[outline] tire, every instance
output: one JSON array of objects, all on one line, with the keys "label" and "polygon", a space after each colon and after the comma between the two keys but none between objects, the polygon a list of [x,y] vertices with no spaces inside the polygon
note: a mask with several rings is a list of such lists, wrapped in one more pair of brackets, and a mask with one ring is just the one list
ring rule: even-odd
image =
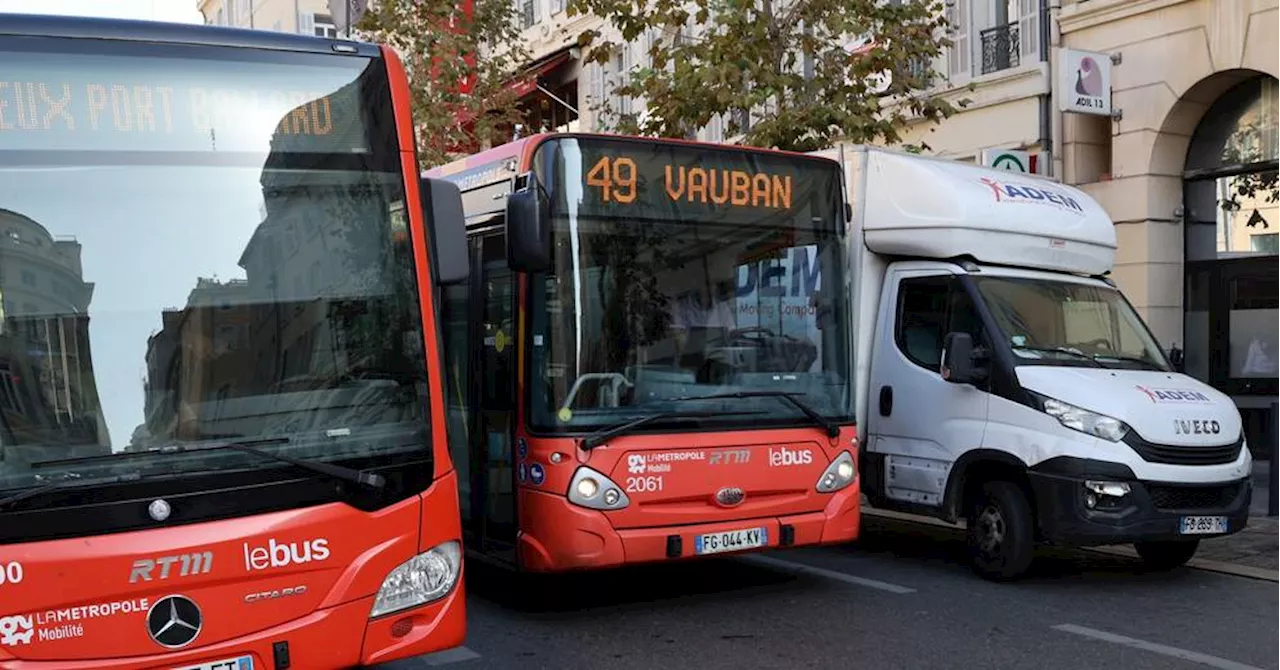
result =
[{"label": "tire", "polygon": [[1147,567],[1159,571],[1171,570],[1185,565],[1196,553],[1200,541],[1196,539],[1185,541],[1165,541],[1139,542],[1134,545],[1137,552]]},{"label": "tire", "polygon": [[967,519],[967,542],[971,567],[980,576],[991,581],[1013,581],[1023,576],[1033,561],[1035,548],[1034,515],[1027,497],[1021,488],[1008,481],[990,481],[983,484],[981,493],[970,509]]}]

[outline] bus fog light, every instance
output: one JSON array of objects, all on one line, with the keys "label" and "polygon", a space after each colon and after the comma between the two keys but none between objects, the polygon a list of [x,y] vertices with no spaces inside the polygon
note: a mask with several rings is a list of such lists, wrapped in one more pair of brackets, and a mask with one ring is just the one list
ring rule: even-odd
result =
[{"label": "bus fog light", "polygon": [[576,488],[578,495],[584,498],[591,498],[595,496],[598,491],[599,487],[597,483],[594,479],[588,477],[578,480]]},{"label": "bus fog light", "polygon": [[461,566],[461,546],[456,540],[441,544],[399,565],[388,574],[378,592],[369,617],[374,618],[425,604],[440,599],[452,591],[458,580]]},{"label": "bus fog light", "polygon": [[587,466],[581,466],[575,472],[568,488],[567,497],[571,503],[587,508],[606,511],[624,508],[629,505],[629,499],[619,486],[605,475]]},{"label": "bus fog light", "polygon": [[851,454],[847,451],[842,451],[827,467],[817,482],[816,489],[819,493],[831,493],[845,488],[853,483],[857,478],[856,467]]}]

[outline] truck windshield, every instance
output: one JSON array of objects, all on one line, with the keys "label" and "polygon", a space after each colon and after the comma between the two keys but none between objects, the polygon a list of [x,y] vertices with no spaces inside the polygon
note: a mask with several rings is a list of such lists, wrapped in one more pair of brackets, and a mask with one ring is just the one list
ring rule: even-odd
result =
[{"label": "truck windshield", "polygon": [[[572,138],[543,143],[535,159],[553,204],[553,271],[531,278],[532,420],[538,429],[580,431],[669,410],[709,411],[697,424],[717,427],[813,424],[794,404],[759,391],[790,392],[823,417],[840,422],[851,417],[850,349],[838,166],[780,154],[637,141]],[[676,399],[705,395],[696,408]],[[714,416],[715,408],[752,414]]]},{"label": "truck windshield", "polygon": [[298,459],[334,461],[424,449],[425,366],[410,243],[407,236],[404,187],[385,65],[367,58],[86,40],[11,39],[0,44],[6,75],[0,91],[0,492],[126,472],[143,476],[283,466],[234,449],[176,450],[171,447],[281,437],[260,447]]},{"label": "truck windshield", "polygon": [[999,336],[1022,364],[1082,366],[1170,371],[1166,357],[1137,314],[1118,290],[1104,286],[1077,282],[991,276],[974,277],[979,292],[989,308],[1000,331]]}]

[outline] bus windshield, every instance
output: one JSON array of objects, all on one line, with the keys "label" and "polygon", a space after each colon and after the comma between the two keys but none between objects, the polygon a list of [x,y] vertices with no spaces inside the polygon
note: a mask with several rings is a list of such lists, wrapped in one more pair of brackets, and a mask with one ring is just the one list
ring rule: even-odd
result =
[{"label": "bus windshield", "polygon": [[[671,409],[697,410],[702,427],[793,425],[806,420],[792,403],[760,391],[792,394],[826,418],[839,421],[852,418],[850,343],[838,167],[831,163],[776,153],[623,139],[559,138],[540,145],[534,160],[552,203],[552,271],[531,277],[531,420],[538,430],[577,432]],[[702,401],[686,407],[683,398],[742,392],[756,394]],[[713,416],[718,407],[735,412],[732,416]]]},{"label": "bus windshield", "polygon": [[27,38],[0,42],[6,75],[0,89],[0,493],[57,482],[128,474],[142,477],[279,468],[282,463],[230,449],[197,450],[229,441],[249,441],[296,459],[338,460],[413,453],[415,462],[426,460],[425,362],[412,256],[406,223],[405,190],[385,63],[363,57],[74,39]]}]

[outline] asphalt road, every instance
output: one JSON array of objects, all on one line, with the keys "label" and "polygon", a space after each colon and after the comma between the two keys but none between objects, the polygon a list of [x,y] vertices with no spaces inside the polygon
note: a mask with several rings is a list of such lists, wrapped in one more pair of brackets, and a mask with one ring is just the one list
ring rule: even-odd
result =
[{"label": "asphalt road", "polygon": [[1029,578],[1012,585],[981,581],[963,566],[960,536],[944,529],[864,516],[863,538],[849,547],[780,551],[753,557],[718,559],[583,575],[539,583],[533,596],[506,576],[469,564],[469,632],[466,647],[403,667],[558,669],[563,670],[803,668],[911,668],[1151,669],[1156,670],[1277,668],[1277,584],[1191,569],[1162,573],[1144,572],[1135,560],[1089,552],[1057,551],[1042,553]]}]

